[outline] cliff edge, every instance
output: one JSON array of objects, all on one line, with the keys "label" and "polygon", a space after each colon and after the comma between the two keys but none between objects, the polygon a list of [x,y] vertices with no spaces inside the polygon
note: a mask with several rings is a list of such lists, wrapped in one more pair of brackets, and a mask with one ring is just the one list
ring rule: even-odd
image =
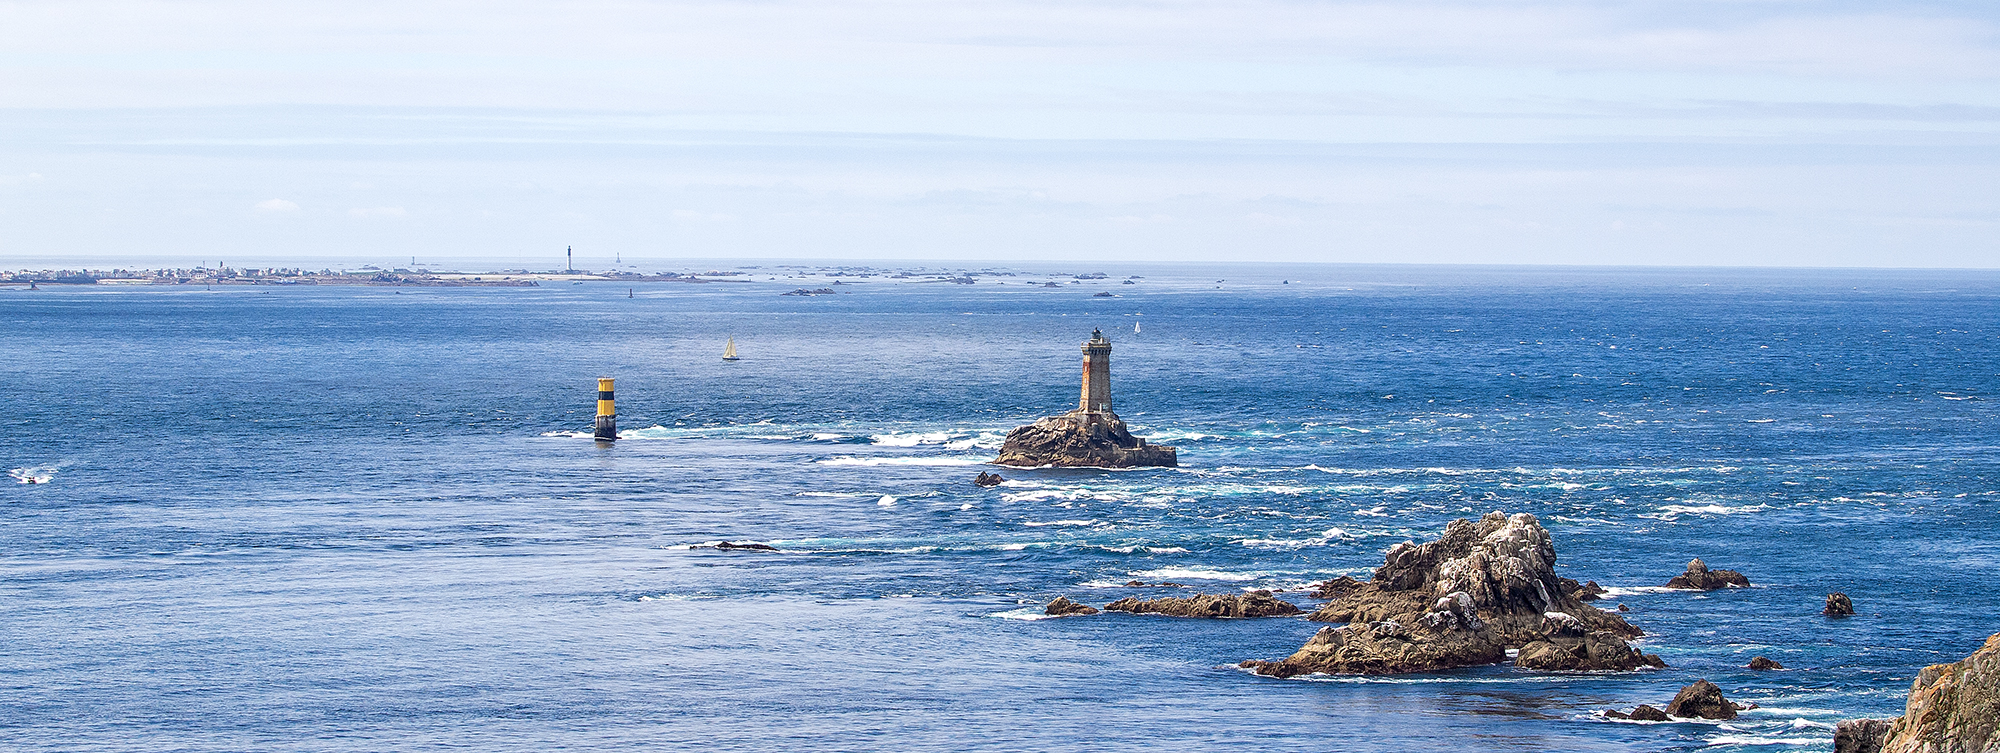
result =
[{"label": "cliff edge", "polygon": [[1893,720],[1851,720],[1840,724],[1835,733],[1836,751],[1859,753],[1981,753],[2000,750],[2000,633],[1988,638],[1982,647],[1960,662],[1927,666],[1914,680],[1903,716]]}]

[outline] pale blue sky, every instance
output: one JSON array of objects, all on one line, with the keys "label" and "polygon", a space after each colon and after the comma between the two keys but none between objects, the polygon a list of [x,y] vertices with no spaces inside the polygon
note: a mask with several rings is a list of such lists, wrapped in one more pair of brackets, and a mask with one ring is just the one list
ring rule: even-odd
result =
[{"label": "pale blue sky", "polygon": [[196,2],[0,2],[0,267],[45,260],[227,260],[247,266],[310,259],[531,260],[574,243],[582,256],[793,258],[1264,260],[1270,261],[1927,266],[2000,267],[2000,7],[1990,3],[1704,2],[1158,2],[266,3]]}]

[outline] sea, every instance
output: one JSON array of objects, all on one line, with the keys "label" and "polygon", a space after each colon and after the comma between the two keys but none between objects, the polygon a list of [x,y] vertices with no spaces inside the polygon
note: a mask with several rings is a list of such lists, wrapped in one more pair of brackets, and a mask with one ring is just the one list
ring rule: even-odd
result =
[{"label": "sea", "polygon": [[[712,282],[548,281],[531,288],[84,285],[0,290],[0,748],[13,751],[758,750],[819,751],[1828,751],[1837,720],[1898,715],[1919,668],[1965,657],[2000,625],[2000,273],[1980,271],[1122,264],[971,265],[861,263],[740,266]],[[1669,669],[1551,674],[1494,666],[1404,676],[1260,678],[1236,663],[1287,656],[1323,625],[1298,618],[1209,620],[1114,614],[1048,619],[1044,603],[1270,589],[1310,610],[1307,584],[1343,575],[1366,578],[1393,544],[1431,539],[1453,518],[1532,512],[1552,534],[1563,576],[1601,583]],[[1137,435],[1180,448],[1177,469],[1022,469],[988,466],[1009,429],[1075,406],[1082,342],[1098,329],[1111,339],[1114,407]],[[1664,704],[1699,678],[1754,709],[1729,722],[1625,723],[1601,711]],[[1661,587],[1693,558],[1746,574],[1752,587],[1698,594]],[[620,440],[590,440],[597,378],[615,378]],[[1822,617],[1826,595],[1850,595],[1855,617]],[[1745,670],[1756,655],[1787,669]]]}]

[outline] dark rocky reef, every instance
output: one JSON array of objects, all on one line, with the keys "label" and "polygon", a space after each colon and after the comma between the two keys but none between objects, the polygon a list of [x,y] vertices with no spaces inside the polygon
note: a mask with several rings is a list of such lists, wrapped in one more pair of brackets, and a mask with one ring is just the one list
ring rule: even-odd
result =
[{"label": "dark rocky reef", "polygon": [[1044,610],[1044,614],[1052,616],[1091,615],[1099,613],[1098,609],[1071,600],[1065,596],[1059,596],[1048,604]]},{"label": "dark rocky reef", "polygon": [[1827,595],[1823,614],[1830,617],[1845,617],[1854,615],[1854,607],[1849,597],[1842,592],[1835,592]]},{"label": "dark rocky reef", "polygon": [[1983,646],[1959,662],[1927,666],[1914,679],[1903,716],[1892,720],[1849,720],[1838,725],[1835,735],[1835,751],[1858,753],[1983,753],[2000,749],[2000,633],[1989,637]]},{"label": "dark rocky reef", "polygon": [[1129,597],[1105,605],[1105,611],[1120,611],[1138,614],[1157,614],[1180,617],[1209,618],[1248,618],[1295,615],[1302,611],[1297,606],[1274,597],[1267,590],[1244,594],[1199,594],[1187,598],[1168,597],[1146,600]]},{"label": "dark rocky reef", "polygon": [[1747,668],[1753,670],[1782,670],[1786,668],[1780,663],[1763,656],[1756,656],[1748,663]]},{"label": "dark rocky reef", "polygon": [[997,474],[982,471],[975,477],[974,482],[976,486],[983,487],[990,487],[997,486],[1004,481],[1004,478]]},{"label": "dark rocky reef", "polygon": [[1671,721],[1670,717],[1663,711],[1650,705],[1640,704],[1630,714],[1614,710],[1607,710],[1604,715],[1610,718],[1660,722]]},{"label": "dark rocky reef", "polygon": [[1695,590],[1715,590],[1728,587],[1748,587],[1751,583],[1742,573],[1730,570],[1711,570],[1701,559],[1697,558],[1688,563],[1686,571],[1681,575],[1671,578],[1665,586],[1669,588]]},{"label": "dark rocky reef", "polygon": [[696,546],[690,548],[711,548],[719,550],[778,551],[776,547],[768,544],[758,543],[737,543],[726,541],[721,541],[711,546]]},{"label": "dark rocky reef", "polygon": [[1008,434],[995,464],[1022,467],[1098,467],[1111,468],[1177,466],[1177,449],[1171,446],[1151,445],[1131,434],[1115,414],[1078,411],[1047,417],[1016,429]]},{"label": "dark rocky reef", "polygon": [[1576,580],[1565,578],[1558,578],[1564,590],[1580,601],[1592,601],[1597,600],[1608,591],[1594,581],[1589,581],[1578,585]]},{"label": "dark rocky reef", "polygon": [[1743,707],[1727,700],[1723,695],[1719,687],[1704,679],[1684,687],[1664,711],[1670,716],[1684,718],[1698,718],[1714,720],[1734,719]]},{"label": "dark rocky reef", "polygon": [[1419,545],[1407,541],[1390,549],[1368,583],[1336,580],[1319,584],[1314,593],[1337,597],[1310,616],[1312,620],[1349,623],[1342,628],[1324,627],[1293,655],[1279,661],[1244,661],[1240,666],[1268,676],[1287,677],[1310,673],[1377,674],[1427,671],[1503,662],[1508,648],[1522,648],[1531,668],[1594,670],[1664,665],[1656,658],[1633,651],[1623,641],[1642,633],[1618,616],[1582,603],[1554,572],[1556,557],[1549,535],[1532,514],[1504,515],[1495,511],[1476,521],[1462,519],[1451,522],[1438,540]]}]

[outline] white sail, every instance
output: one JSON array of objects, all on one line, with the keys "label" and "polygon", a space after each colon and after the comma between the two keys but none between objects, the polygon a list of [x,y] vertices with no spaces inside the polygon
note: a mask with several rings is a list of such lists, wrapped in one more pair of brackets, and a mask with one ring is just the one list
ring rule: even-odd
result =
[{"label": "white sail", "polygon": [[1138,335],[1141,331],[1140,323],[1135,321],[1134,328],[1134,333]]},{"label": "white sail", "polygon": [[723,360],[738,360],[736,349],[732,336],[726,344],[723,356]]}]

